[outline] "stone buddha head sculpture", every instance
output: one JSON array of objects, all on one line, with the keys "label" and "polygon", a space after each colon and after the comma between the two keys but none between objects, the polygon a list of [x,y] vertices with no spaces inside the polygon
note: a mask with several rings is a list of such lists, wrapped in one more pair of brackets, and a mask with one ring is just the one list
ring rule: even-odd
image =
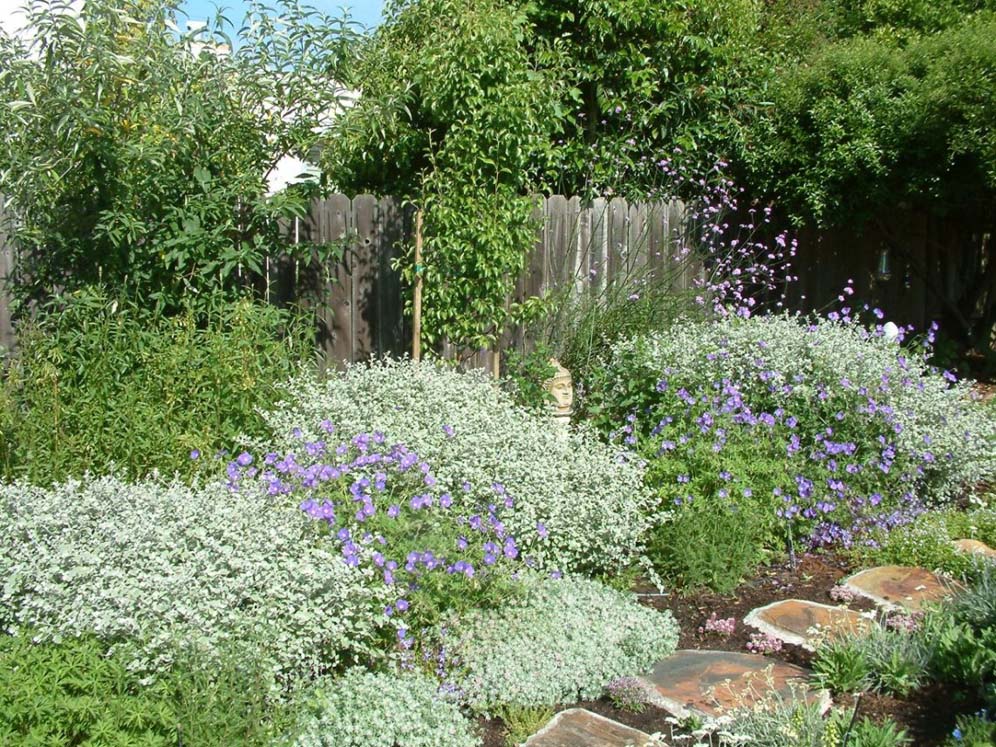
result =
[{"label": "stone buddha head sculpture", "polygon": [[551,394],[553,401],[550,406],[552,415],[558,420],[569,422],[572,411],[574,396],[571,373],[555,359],[550,359],[550,364],[555,370],[554,376],[544,382],[544,388]]}]

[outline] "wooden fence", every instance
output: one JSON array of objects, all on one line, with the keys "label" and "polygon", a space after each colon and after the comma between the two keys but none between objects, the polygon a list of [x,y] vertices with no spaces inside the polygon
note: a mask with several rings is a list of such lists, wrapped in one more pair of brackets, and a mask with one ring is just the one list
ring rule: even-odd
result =
[{"label": "wooden fence", "polygon": [[[290,242],[345,242],[346,248],[342,261],[324,266],[306,265],[278,257],[268,259],[264,286],[267,299],[278,304],[307,297],[318,304],[320,346],[330,364],[362,360],[375,356],[410,352],[410,330],[405,319],[401,278],[391,265],[413,238],[413,211],[396,199],[360,195],[353,198],[338,194],[314,203],[308,217],[287,227]],[[518,301],[573,284],[577,291],[603,292],[611,282],[636,275],[647,269],[672,276],[674,288],[689,289],[702,269],[690,263],[677,263],[672,259],[679,244],[687,239],[692,228],[680,203],[631,204],[621,199],[583,201],[556,195],[537,199],[534,216],[537,226],[536,239],[509,302]],[[789,289],[790,307],[803,310],[820,309],[833,304],[849,278],[855,280],[856,298],[881,307],[896,323],[911,323],[921,330],[944,313],[943,295],[956,295],[951,274],[939,260],[941,240],[951,231],[931,229],[922,215],[897,215],[897,234],[887,238],[875,229],[804,230],[799,237],[799,252],[794,269],[800,280]],[[0,196],[0,345],[9,349],[14,342],[7,280],[13,266],[13,249],[3,236],[3,202]],[[893,271],[887,280],[875,276],[880,251],[891,243],[903,249],[892,253]],[[502,347],[523,346],[522,332],[514,329],[502,339]],[[491,365],[487,355],[477,355],[469,365]]]},{"label": "wooden fence", "polygon": [[[402,283],[391,263],[413,239],[413,212],[392,198],[334,196],[315,203],[307,220],[295,224],[291,240],[326,242],[347,239],[345,257],[331,268],[331,277],[315,278],[315,268],[294,267],[298,285],[279,282],[276,301],[281,302],[312,292],[325,300],[319,324],[322,347],[329,361],[354,361],[385,354],[397,354],[410,350],[410,333],[403,314]],[[621,199],[581,202],[578,198],[552,197],[537,198],[533,216],[537,229],[536,242],[527,256],[526,268],[517,280],[509,302],[520,301],[566,285],[603,292],[612,281],[641,274],[646,269],[671,272],[678,287],[690,287],[698,270],[686,261],[675,266],[673,255],[687,228],[682,204],[630,204]],[[523,344],[522,336],[514,330],[502,341],[504,346]],[[487,366],[485,354],[470,358],[469,365]],[[449,278],[446,282],[460,282],[460,278]]]},{"label": "wooden fence", "polygon": [[[315,202],[307,217],[288,226],[288,239],[294,243],[344,243],[343,260],[324,266],[291,261],[284,257],[269,258],[263,284],[266,300],[279,304],[304,298],[313,300],[318,308],[320,346],[330,364],[410,351],[410,333],[404,313],[402,280],[392,263],[413,239],[413,211],[396,198],[337,194]],[[675,287],[690,288],[699,269],[687,261],[677,263],[673,257],[688,228],[682,203],[631,204],[620,198],[587,202],[557,195],[536,199],[533,217],[537,226],[537,240],[528,255],[525,269],[516,282],[510,303],[572,284],[579,291],[604,291],[609,283],[635,276],[648,269],[672,275]],[[7,284],[0,288],[0,343],[9,347],[14,341]],[[0,280],[6,280],[12,264],[11,247],[0,237]],[[523,344],[522,335],[513,330],[503,341],[504,346]],[[469,365],[486,365],[486,355],[469,359]]]}]

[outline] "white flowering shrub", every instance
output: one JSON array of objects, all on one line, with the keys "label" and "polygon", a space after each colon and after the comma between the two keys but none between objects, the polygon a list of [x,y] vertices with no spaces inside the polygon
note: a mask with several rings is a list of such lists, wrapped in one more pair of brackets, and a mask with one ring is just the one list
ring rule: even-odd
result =
[{"label": "white flowering shrub", "polygon": [[[263,416],[274,434],[274,442],[255,446],[277,450],[295,449],[324,435],[319,424],[330,421],[342,441],[357,434],[382,432],[388,444],[402,443],[431,465],[439,487],[470,507],[495,501],[492,486],[499,482],[515,502],[506,519],[509,533],[523,541],[522,552],[543,568],[591,572],[614,571],[639,556],[641,536],[651,521],[651,499],[642,482],[642,466],[626,460],[619,449],[607,446],[586,430],[561,431],[547,417],[519,408],[481,372],[463,373],[429,363],[386,361],[352,367],[321,379],[303,375],[287,384],[287,400]],[[537,527],[543,525],[543,537],[537,536]]]},{"label": "white flowering shrub", "polygon": [[71,482],[44,489],[20,483],[0,486],[0,627],[11,633],[24,626],[53,641],[91,631],[105,640],[129,639],[130,668],[153,675],[168,668],[176,641],[195,646],[209,658],[227,641],[250,641],[276,682],[285,684],[340,663],[342,654],[363,655],[377,637],[384,603],[366,571],[347,566],[332,548],[315,541],[313,522],[299,510],[257,492],[230,493],[222,484],[197,487],[150,482],[128,484],[112,477]]},{"label": "white flowering shrub", "polygon": [[808,415],[834,430],[852,420],[887,423],[889,446],[919,462],[917,497],[939,503],[996,476],[996,420],[972,397],[970,384],[928,367],[924,355],[889,340],[880,327],[872,332],[858,323],[841,320],[810,320],[785,315],[730,318],[714,322],[681,322],[659,332],[621,342],[614,346],[600,385],[602,413],[615,418],[620,428],[623,414],[649,404],[666,388],[672,392],[683,386],[694,395],[698,388],[721,389],[723,381],[736,385],[739,397],[757,413],[790,414],[801,421]]},{"label": "white flowering shrub", "polygon": [[394,674],[375,673],[353,669],[337,680],[321,684],[305,708],[300,728],[293,743],[294,747],[473,747],[481,743],[469,720],[463,716],[457,706],[440,698],[438,691],[438,681],[428,676],[416,673]]},{"label": "white flowering shrub", "polygon": [[641,606],[632,595],[613,590],[595,581],[577,578],[551,579],[531,579],[524,595],[498,608],[474,612],[447,628],[444,635],[450,661],[457,662],[450,685],[473,710],[487,714],[502,706],[540,706],[599,698],[608,682],[648,671],[657,661],[674,653],[678,639],[678,627],[671,614]]}]

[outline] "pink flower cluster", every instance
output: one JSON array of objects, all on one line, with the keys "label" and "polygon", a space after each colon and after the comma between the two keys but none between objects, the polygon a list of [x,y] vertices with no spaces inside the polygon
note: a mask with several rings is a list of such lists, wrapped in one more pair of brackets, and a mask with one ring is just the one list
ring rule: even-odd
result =
[{"label": "pink flower cluster", "polygon": [[753,653],[760,654],[776,653],[782,650],[784,644],[781,640],[766,633],[754,633],[746,645],[747,650]]},{"label": "pink flower cluster", "polygon": [[699,635],[703,635],[713,633],[726,637],[730,636],[734,633],[737,620],[733,617],[722,619],[717,618],[716,612],[713,612],[703,625],[698,628]]},{"label": "pink flower cluster", "polygon": [[906,614],[894,614],[889,616],[885,622],[886,627],[894,631],[910,633],[914,632],[918,627],[924,614],[917,612]]},{"label": "pink flower cluster", "polygon": [[848,588],[843,586],[835,586],[829,593],[830,598],[838,603],[847,604],[853,602],[856,597],[855,592]]}]

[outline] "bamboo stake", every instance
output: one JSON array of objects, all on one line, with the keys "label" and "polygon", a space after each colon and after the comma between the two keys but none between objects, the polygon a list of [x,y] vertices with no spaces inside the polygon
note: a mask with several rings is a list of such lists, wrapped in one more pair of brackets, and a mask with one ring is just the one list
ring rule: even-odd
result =
[{"label": "bamboo stake", "polygon": [[422,211],[418,210],[415,217],[415,282],[413,304],[413,325],[412,356],[414,361],[420,361],[421,353],[422,280]]}]

